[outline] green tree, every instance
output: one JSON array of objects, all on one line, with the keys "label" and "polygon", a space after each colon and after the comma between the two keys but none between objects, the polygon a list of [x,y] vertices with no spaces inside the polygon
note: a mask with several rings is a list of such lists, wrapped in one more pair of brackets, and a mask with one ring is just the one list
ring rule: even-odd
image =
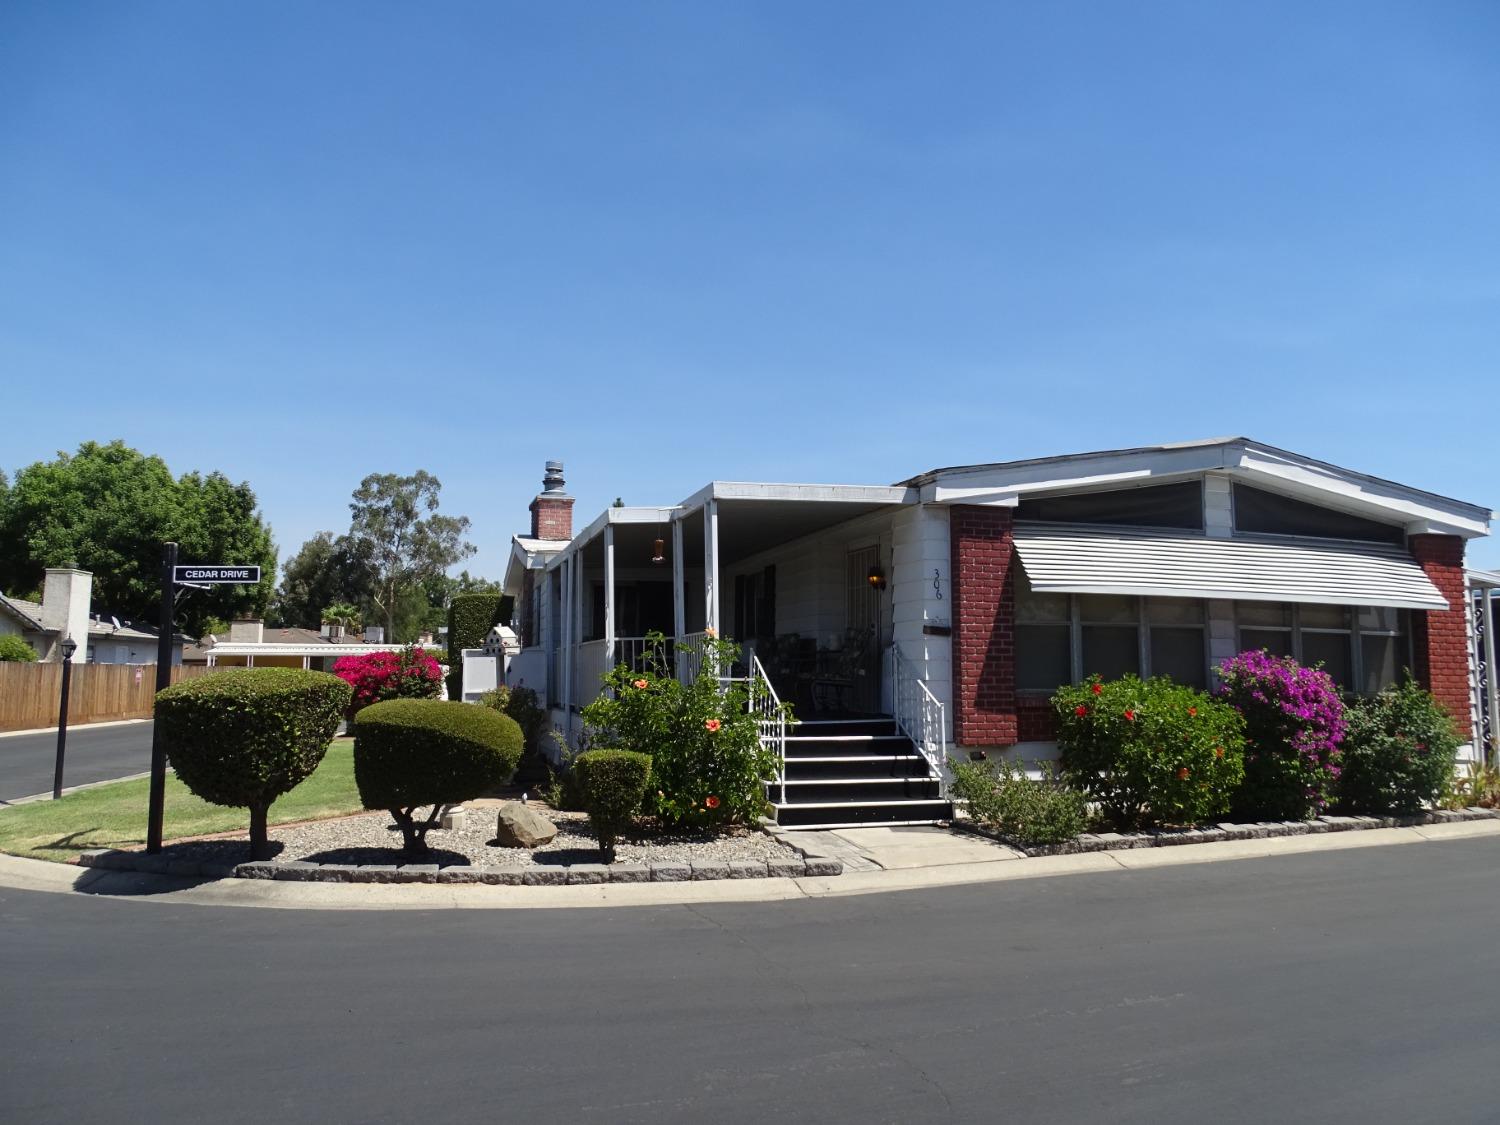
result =
[{"label": "green tree", "polygon": [[320,531],[284,563],[281,583],[276,592],[271,614],[273,624],[316,629],[322,623],[324,610],[336,604],[354,605],[362,617],[373,616],[372,574],[358,544],[348,535],[336,536],[330,531]]},{"label": "green tree", "polygon": [[180,600],[176,625],[197,636],[207,620],[263,611],[274,585],[275,547],[248,483],[234,484],[221,473],[190,473],[175,479],[164,461],[116,441],[106,444],[85,441],[74,454],[60,453],[54,461],[35,463],[19,470],[9,487],[0,489],[0,589],[29,590],[40,587],[45,567],[73,563],[94,573],[93,611],[142,620],[154,620],[159,602],[161,543],[177,540],[183,561],[260,565],[265,575],[259,586],[221,586],[194,592]]},{"label": "green tree", "polygon": [[396,618],[403,600],[451,567],[474,553],[475,547],[462,538],[471,524],[467,518],[438,515],[440,480],[421,469],[407,477],[390,474],[369,474],[352,496],[350,537],[369,561],[372,574],[372,602],[384,620],[389,638],[397,639]]}]

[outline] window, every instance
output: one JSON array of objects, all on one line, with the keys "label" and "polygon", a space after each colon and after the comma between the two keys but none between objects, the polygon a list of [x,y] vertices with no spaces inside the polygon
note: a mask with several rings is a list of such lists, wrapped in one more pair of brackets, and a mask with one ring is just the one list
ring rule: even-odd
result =
[{"label": "window", "polygon": [[1023,571],[1016,579],[1016,686],[1020,691],[1051,692],[1061,685],[1076,682],[1096,674],[1110,680],[1132,672],[1143,676],[1168,675],[1180,683],[1201,687],[1208,681],[1204,603],[1185,599],[1148,599],[1101,595],[1040,594],[1033,591]]},{"label": "window", "polygon": [[1015,512],[1016,520],[1056,523],[1074,523],[1156,527],[1198,530],[1203,529],[1203,502],[1201,481],[1192,481],[1066,496],[1044,496],[1021,500]]},{"label": "window", "polygon": [[1365,519],[1235,482],[1232,493],[1235,529],[1244,532],[1358,540],[1398,544],[1404,543],[1404,531],[1402,527]]},{"label": "window", "polygon": [[1406,611],[1387,607],[1347,607],[1308,604],[1292,605],[1240,602],[1235,605],[1240,650],[1266,648],[1272,655],[1291,656],[1306,665],[1321,664],[1342,689],[1359,694],[1374,694],[1395,683],[1410,661]]},{"label": "window", "polygon": [[1018,572],[1016,583],[1016,682],[1018,689],[1052,691],[1061,684],[1072,682],[1070,597],[1065,594],[1039,594],[1032,591],[1024,572]]}]

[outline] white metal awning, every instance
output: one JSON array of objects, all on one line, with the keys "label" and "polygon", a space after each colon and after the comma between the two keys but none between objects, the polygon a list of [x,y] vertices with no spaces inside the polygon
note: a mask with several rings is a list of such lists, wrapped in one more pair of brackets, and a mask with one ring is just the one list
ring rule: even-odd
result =
[{"label": "white metal awning", "polygon": [[1166,531],[1097,529],[1066,525],[1016,525],[1014,541],[1026,574],[1034,591],[1398,607],[1427,610],[1448,609],[1448,602],[1405,549],[1377,544],[1206,537]]}]

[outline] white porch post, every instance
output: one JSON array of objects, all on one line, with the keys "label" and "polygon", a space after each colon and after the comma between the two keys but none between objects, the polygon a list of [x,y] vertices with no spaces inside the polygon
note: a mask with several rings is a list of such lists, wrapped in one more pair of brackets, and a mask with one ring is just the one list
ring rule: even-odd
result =
[{"label": "white porch post", "polygon": [[718,517],[716,500],[711,498],[704,503],[704,525],[705,616],[706,628],[719,632],[718,535]]},{"label": "white porch post", "polygon": [[616,629],[615,624],[615,570],[614,527],[613,523],[607,523],[604,530],[605,573],[604,578],[604,635],[606,659],[605,663],[606,669],[612,669],[615,662]]},{"label": "white porch post", "polygon": [[573,616],[572,609],[572,557],[566,556],[561,565],[561,641],[559,655],[561,689],[560,702],[565,712],[564,737],[571,741],[571,708],[572,666],[571,633]]},{"label": "white porch post", "polygon": [[683,529],[681,520],[674,517],[671,522],[672,544],[674,635],[675,640],[680,641],[685,634],[685,561],[683,555]]},{"label": "white porch post", "polygon": [[1495,615],[1493,609],[1494,587],[1484,587],[1481,597],[1484,633],[1485,681],[1484,690],[1486,695],[1491,745],[1479,747],[1482,762],[1493,763],[1500,740],[1500,692],[1500,670],[1496,666]]},{"label": "white porch post", "polygon": [[303,670],[310,670],[310,656],[304,655],[302,658],[302,666]]},{"label": "white porch post", "polygon": [[246,661],[246,668],[254,668],[254,654],[247,654]]}]

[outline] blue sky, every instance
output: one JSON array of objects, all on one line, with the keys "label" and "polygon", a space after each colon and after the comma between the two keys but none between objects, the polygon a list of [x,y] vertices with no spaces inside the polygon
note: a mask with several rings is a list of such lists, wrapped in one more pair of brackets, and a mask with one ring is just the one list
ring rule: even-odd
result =
[{"label": "blue sky", "polygon": [[[429,469],[444,481],[445,510],[471,517],[479,572],[497,575],[547,458],[563,458],[584,520],[619,494],[632,503],[675,502],[710,478],[890,482],[931,467],[1237,433],[1460,498],[1500,507],[1494,428],[1500,317],[1500,6],[1490,1],[1401,3],[565,4],[10,3],[0,7],[0,354],[6,471],[90,439],[121,438],[184,471],[219,469],[255,487],[285,557],[315,530],[346,528],[348,494],[366,472]],[[1500,550],[1485,544],[1470,560],[1500,566]]]}]

